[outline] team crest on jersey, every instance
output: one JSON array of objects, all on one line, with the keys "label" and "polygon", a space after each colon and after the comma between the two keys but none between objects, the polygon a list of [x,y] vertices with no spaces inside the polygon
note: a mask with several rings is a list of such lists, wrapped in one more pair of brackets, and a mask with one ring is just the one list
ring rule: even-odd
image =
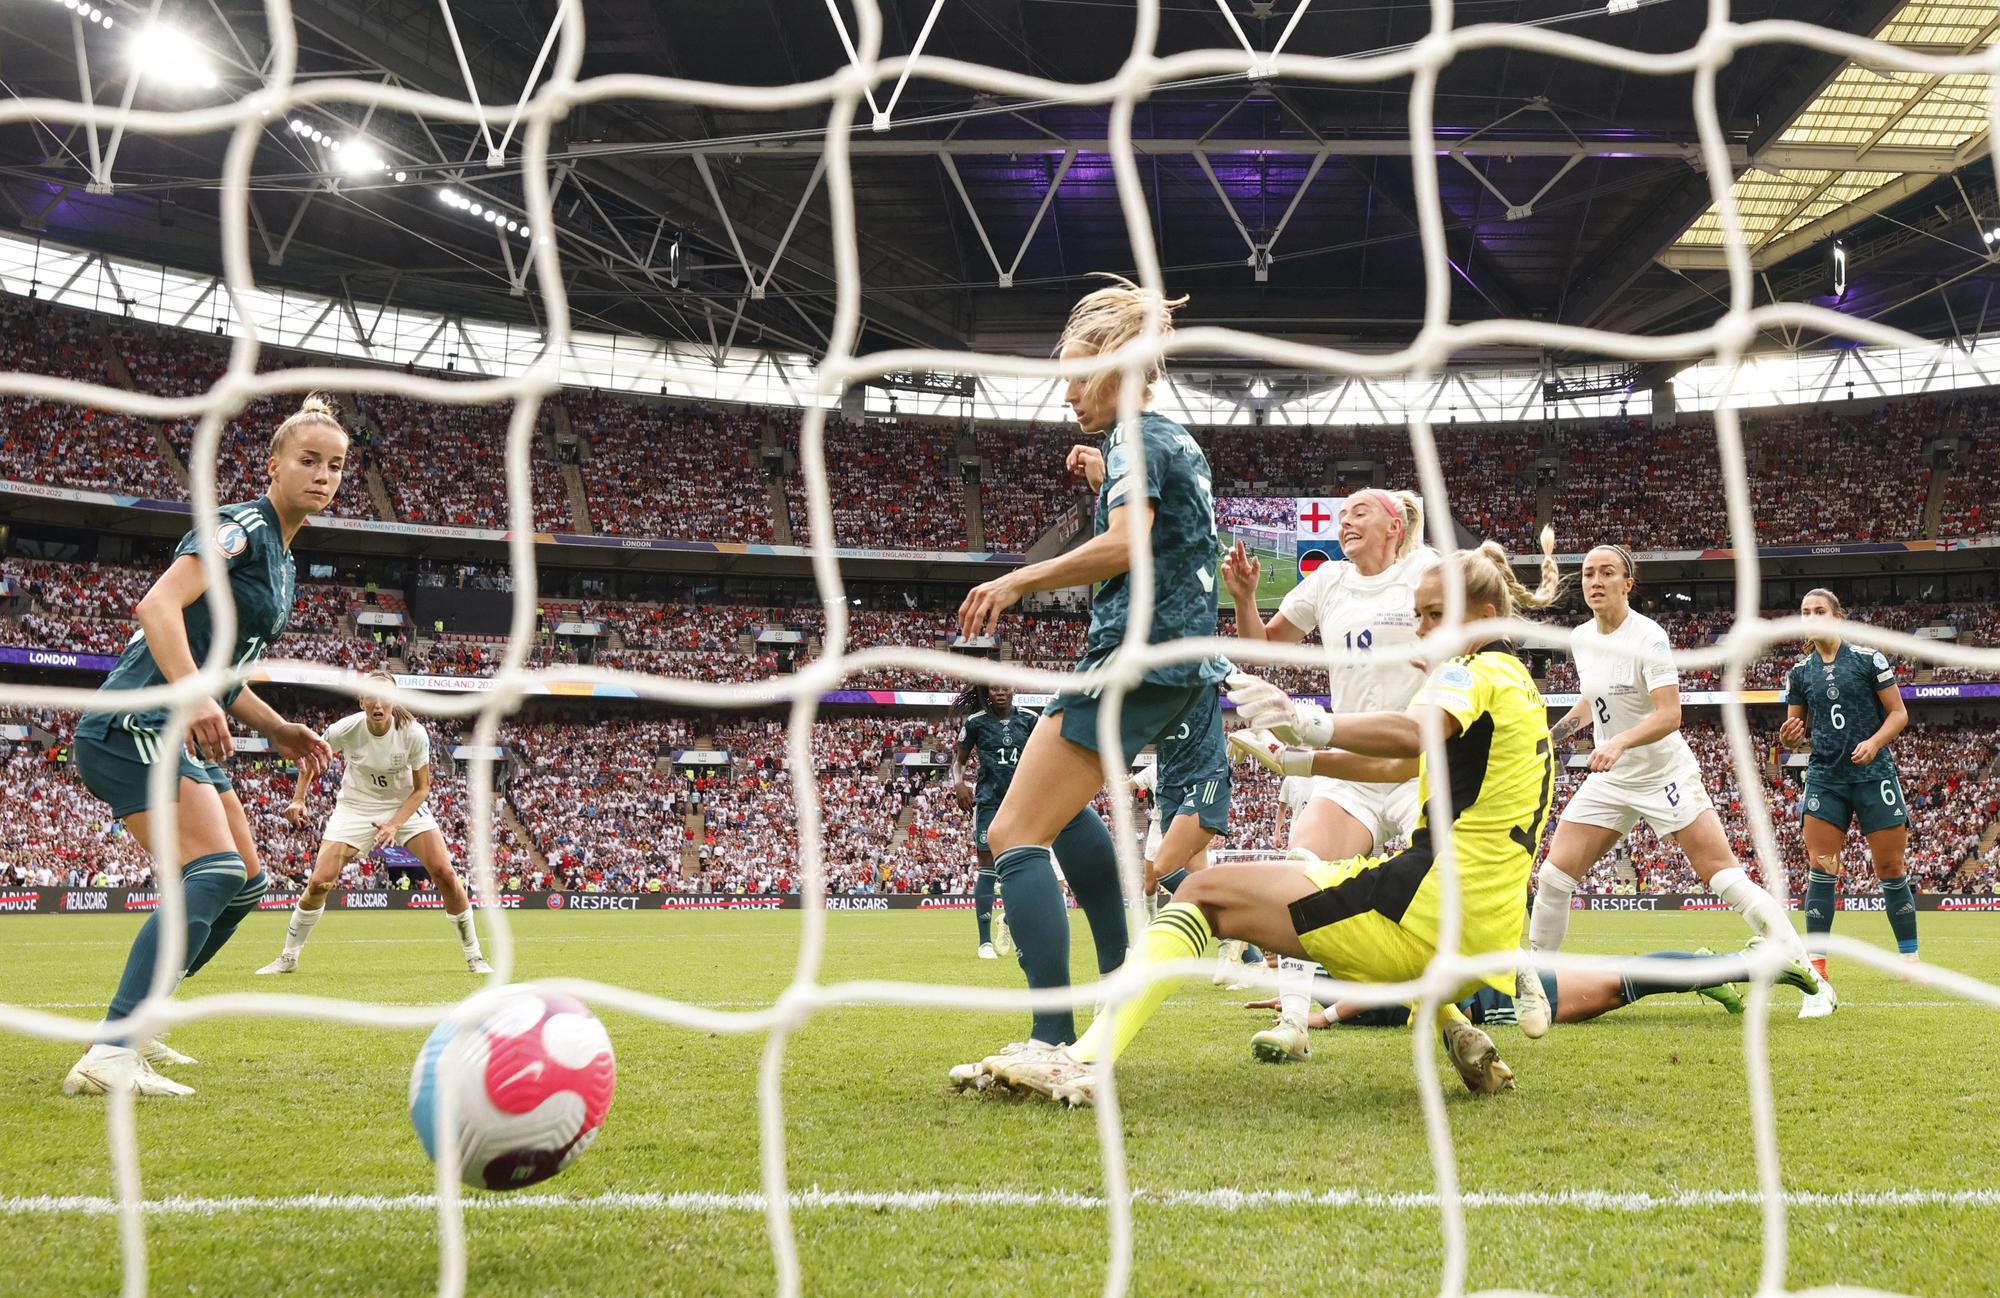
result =
[{"label": "team crest on jersey", "polygon": [[233,521],[225,521],[218,527],[215,537],[217,548],[226,556],[232,558],[239,556],[246,550],[248,543],[248,534],[242,525]]},{"label": "team crest on jersey", "polygon": [[1807,809],[1813,811],[1819,810],[1820,806],[1820,800],[1816,795],[1807,800]]},{"label": "team crest on jersey", "polygon": [[1828,693],[1830,699],[1839,699],[1839,691],[1837,686],[1829,686]]}]

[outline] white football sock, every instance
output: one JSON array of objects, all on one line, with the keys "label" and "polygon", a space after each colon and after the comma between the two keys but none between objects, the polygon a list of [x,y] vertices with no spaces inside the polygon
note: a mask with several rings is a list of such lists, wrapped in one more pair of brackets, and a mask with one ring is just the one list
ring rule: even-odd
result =
[{"label": "white football sock", "polygon": [[1560,948],[1568,929],[1570,900],[1579,882],[1557,868],[1545,862],[1540,872],[1534,905],[1529,924],[1529,946],[1531,951],[1554,951]]},{"label": "white football sock", "polygon": [[467,958],[481,956],[481,949],[474,924],[472,911],[469,905],[466,910],[458,914],[447,914],[447,918],[457,931],[462,948]]},{"label": "white football sock", "polygon": [[1743,916],[1754,931],[1764,937],[1802,948],[1786,915],[1766,891],[1755,883],[1741,866],[1732,866],[1719,871],[1709,879],[1708,885],[1715,894]]},{"label": "white football sock", "polygon": [[1311,981],[1321,970],[1316,963],[1282,955],[1278,961],[1279,1021],[1284,1026],[1306,1029],[1311,1003]]},{"label": "white football sock", "polygon": [[324,913],[324,907],[309,910],[296,905],[288,923],[283,953],[297,955],[306,943],[312,930]]}]

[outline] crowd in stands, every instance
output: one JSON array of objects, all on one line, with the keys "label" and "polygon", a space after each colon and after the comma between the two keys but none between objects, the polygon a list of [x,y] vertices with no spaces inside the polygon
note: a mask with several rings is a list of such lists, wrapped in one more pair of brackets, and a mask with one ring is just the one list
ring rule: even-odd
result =
[{"label": "crowd in stands", "polygon": [[[968,549],[963,488],[957,466],[957,432],[937,424],[880,422],[856,423],[828,418],[824,453],[836,541],[845,546],[948,551]],[[810,545],[813,536],[796,425],[787,424],[786,440],[792,459],[788,499],[795,544]]]},{"label": "crowd in stands", "polygon": [[[148,424],[134,417],[25,397],[0,397],[0,478],[147,497],[177,497],[182,494],[159,455],[156,440]],[[83,315],[0,293],[0,368],[101,384],[112,384],[103,349]]]},{"label": "crowd in stands", "polygon": [[986,550],[1000,552],[1024,552],[1068,510],[1080,507],[1091,498],[1086,487],[1066,470],[1067,450],[1081,439],[1072,426],[981,424],[974,428],[974,439],[983,463],[980,485],[982,525]]},{"label": "crowd in stands", "polygon": [[[1446,415],[1433,431],[1457,518],[1472,530],[1523,550],[1533,543],[1537,463],[1552,463],[1560,538],[1617,540],[1639,549],[1699,549],[1726,545],[1718,451],[1710,419],[1696,414],[1676,424],[1640,418],[1565,423],[1456,424]],[[1988,466],[2000,448],[2000,402],[1991,397],[1935,395],[1891,402],[1858,414],[1839,406],[1745,416],[1746,463],[1762,542],[1788,545],[1920,536],[1934,439],[1959,437],[1962,448],[1942,502],[1941,536],[1979,535],[1999,523]],[[1021,551],[1081,498],[1062,461],[1080,435],[1067,425],[895,421],[854,424],[832,420],[827,443],[837,539],[844,545],[951,550],[967,548],[958,446],[967,439],[985,462],[980,487],[986,548]],[[796,541],[808,539],[795,409],[687,409],[600,392],[563,393],[582,451],[579,466],[594,530],[621,535],[748,541],[771,540],[770,502],[757,451],[763,425],[770,420],[790,454],[789,503]],[[363,465],[380,467],[398,517],[422,522],[505,528],[502,450],[509,407],[438,406],[373,395],[360,397],[351,476],[329,513],[373,516]],[[9,296],[0,299],[0,367],[111,383],[105,348],[114,349],[141,390],[178,396],[206,391],[227,365],[228,345],[207,334],[112,321],[98,339],[87,315]],[[1193,429],[1207,451],[1218,496],[1344,492],[1346,479],[1414,487],[1417,478],[1406,429],[1278,426]],[[0,399],[0,475],[154,497],[182,497],[145,421],[17,398]],[[256,401],[226,428],[218,471],[223,496],[241,499],[261,492],[269,432],[295,403],[288,397]],[[569,532],[576,527],[546,411],[530,451],[537,528]],[[185,457],[194,425],[175,420],[169,434]],[[320,358],[268,350],[262,363],[283,366]]]},{"label": "crowd in stands", "polygon": [[[544,715],[508,721],[500,740],[512,755],[496,798],[495,843],[502,875],[573,890],[783,894],[798,886],[798,821],[783,719]],[[947,756],[958,734],[955,717],[823,715],[812,725],[811,772],[820,797],[823,855],[831,888],[844,893],[960,893],[971,885],[970,816],[960,809],[940,766],[901,764],[901,753]],[[72,718],[44,715],[30,718],[55,732],[55,747],[20,744],[0,749],[0,881],[96,879],[141,886],[148,878],[144,856],[77,779],[64,749]],[[1924,891],[1992,889],[2000,853],[1977,854],[1981,834],[2000,814],[2000,780],[1987,776],[2000,747],[1994,728],[1975,715],[1914,725],[1894,746],[1912,816],[1910,871]],[[308,824],[295,830],[281,816],[293,788],[293,770],[281,762],[243,753],[230,766],[265,861],[279,880],[302,883],[340,778],[340,763],[311,790]],[[1682,854],[1641,827],[1591,874],[1589,886],[1600,891],[1699,892]],[[1684,726],[1735,852],[1749,864],[1755,856],[1720,725],[1703,718]],[[433,719],[433,812],[439,816],[455,861],[465,862],[470,799],[449,748],[465,733],[463,723]],[[1237,766],[1229,850],[1282,848],[1275,781],[1254,768]],[[1797,772],[1773,774],[1769,735],[1759,734],[1758,770],[1793,889],[1803,887]],[[1865,846],[1856,838],[1845,854],[1849,892],[1875,888]],[[353,707],[332,702],[292,705],[290,715],[321,730]],[[727,755],[726,765],[671,760],[673,752],[713,745]],[[375,864],[360,860],[350,870],[350,886],[384,886]],[[1558,776],[1557,812],[1582,776],[1574,765]]]},{"label": "crowd in stands", "polygon": [[666,406],[594,392],[564,394],[572,428],[588,452],[583,464],[593,530],[602,534],[755,542],[772,541],[770,502],[757,451],[762,416],[755,413],[730,413]]},{"label": "crowd in stands", "polygon": [[[486,405],[442,405],[419,402],[388,394],[366,394],[358,399],[366,423],[380,430],[375,440],[375,459],[399,520],[468,527],[509,528],[504,451],[513,403]],[[534,526],[538,531],[575,532],[567,487],[551,448],[552,417],[544,405],[529,450]]]}]

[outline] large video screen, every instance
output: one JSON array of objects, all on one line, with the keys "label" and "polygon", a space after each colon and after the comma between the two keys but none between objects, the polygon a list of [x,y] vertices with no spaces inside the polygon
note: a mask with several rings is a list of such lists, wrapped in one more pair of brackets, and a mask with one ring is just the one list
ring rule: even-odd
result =
[{"label": "large video screen", "polygon": [[1338,538],[1340,514],[1347,498],[1241,497],[1223,497],[1216,500],[1218,532],[1225,552],[1239,540],[1261,563],[1258,607],[1271,610],[1315,566],[1344,557]]}]

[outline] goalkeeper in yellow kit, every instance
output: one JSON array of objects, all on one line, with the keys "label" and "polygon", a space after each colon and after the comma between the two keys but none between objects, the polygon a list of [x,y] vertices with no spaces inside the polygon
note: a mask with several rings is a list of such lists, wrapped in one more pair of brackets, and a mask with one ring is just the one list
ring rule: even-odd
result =
[{"label": "goalkeeper in yellow kit", "polygon": [[[1516,948],[1524,922],[1528,878],[1548,814],[1554,774],[1545,705],[1525,666],[1505,641],[1493,641],[1437,666],[1406,711],[1331,716],[1254,676],[1232,676],[1230,696],[1249,728],[1232,733],[1230,744],[1284,775],[1316,774],[1375,783],[1422,779],[1426,812],[1409,848],[1393,857],[1235,865],[1194,875],[1148,926],[1139,947],[1147,964],[1201,957],[1217,937],[1247,940],[1266,950],[1319,962],[1334,980],[1383,983],[1415,980],[1435,955],[1445,903],[1427,807],[1433,771],[1421,754],[1425,712],[1434,713],[1443,733],[1461,916],[1459,950],[1468,956]],[[1094,1101],[1094,1062],[1117,1057],[1177,985],[1166,979],[1155,983],[1110,1020],[1101,1018],[1072,1046],[1031,1047],[988,1058],[962,1085],[1034,1091],[1076,1106]],[[1494,542],[1458,554],[1467,621],[1511,617],[1517,608],[1551,603],[1560,585],[1546,532],[1542,581],[1532,592],[1519,585],[1504,551]],[[1448,1003],[1441,1010],[1446,1050],[1469,1089],[1490,1093],[1512,1085],[1512,1074],[1487,1036]],[[1444,620],[1444,579],[1435,567],[1416,592],[1420,634],[1428,634]],[[1466,985],[1451,1001],[1484,984],[1511,993],[1511,968]]]}]

